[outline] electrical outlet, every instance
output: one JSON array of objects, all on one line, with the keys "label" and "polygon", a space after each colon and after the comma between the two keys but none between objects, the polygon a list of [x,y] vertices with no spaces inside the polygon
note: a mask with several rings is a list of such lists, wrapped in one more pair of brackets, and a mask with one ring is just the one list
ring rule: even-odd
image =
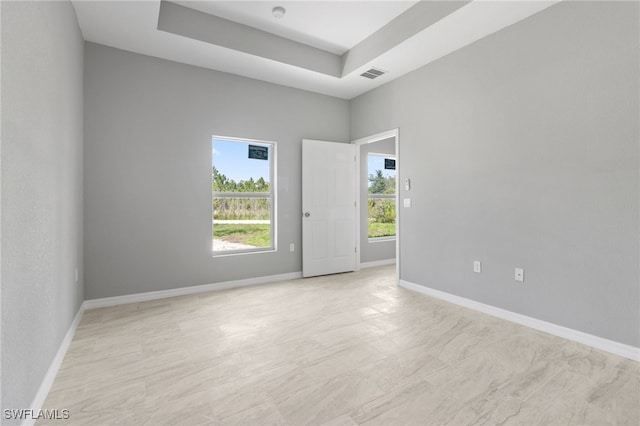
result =
[{"label": "electrical outlet", "polygon": [[290,247],[290,252],[294,252],[295,251],[295,247],[294,243],[291,243],[289,249]]},{"label": "electrical outlet", "polygon": [[474,272],[477,273],[481,273],[481,262],[479,261],[474,261],[473,268]]},{"label": "electrical outlet", "polygon": [[522,268],[515,268],[515,280],[519,282],[524,282],[524,269]]}]

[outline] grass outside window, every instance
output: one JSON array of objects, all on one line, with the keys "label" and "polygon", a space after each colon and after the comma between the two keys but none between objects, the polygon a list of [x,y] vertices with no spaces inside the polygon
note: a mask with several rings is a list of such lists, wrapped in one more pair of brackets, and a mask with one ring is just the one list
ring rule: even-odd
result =
[{"label": "grass outside window", "polygon": [[271,243],[270,239],[271,231],[271,225],[267,224],[215,224],[213,231],[213,238],[223,240],[228,242],[260,248],[270,247]]}]

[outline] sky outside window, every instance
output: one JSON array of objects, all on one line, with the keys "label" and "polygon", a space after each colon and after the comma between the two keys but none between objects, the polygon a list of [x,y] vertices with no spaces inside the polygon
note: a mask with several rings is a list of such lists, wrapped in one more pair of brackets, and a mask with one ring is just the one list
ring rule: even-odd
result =
[{"label": "sky outside window", "polygon": [[[393,156],[372,154],[368,156],[368,170],[369,174],[373,174],[377,170],[381,170],[383,177],[387,178],[388,177],[395,177],[395,170],[384,169],[384,161],[386,157],[390,159],[394,158]],[[369,182],[367,186],[371,186],[372,182]]]},{"label": "sky outside window", "polygon": [[261,177],[267,182],[271,181],[269,171],[270,161],[257,159],[252,159],[248,158],[248,146],[253,145],[267,147],[269,152],[269,159],[271,159],[272,153],[271,145],[251,142],[244,142],[232,141],[221,139],[212,139],[212,165],[215,166],[219,173],[236,182],[246,181],[251,178],[255,181]]}]

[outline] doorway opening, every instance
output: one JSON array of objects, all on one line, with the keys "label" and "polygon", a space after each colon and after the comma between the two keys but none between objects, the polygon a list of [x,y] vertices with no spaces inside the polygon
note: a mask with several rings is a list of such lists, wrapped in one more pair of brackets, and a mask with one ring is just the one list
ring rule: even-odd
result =
[{"label": "doorway opening", "polygon": [[357,184],[360,210],[358,216],[359,220],[357,242],[357,259],[358,269],[362,268],[386,265],[396,263],[396,281],[399,282],[400,252],[400,233],[399,188],[400,177],[399,128],[351,141],[358,146],[358,159]]}]

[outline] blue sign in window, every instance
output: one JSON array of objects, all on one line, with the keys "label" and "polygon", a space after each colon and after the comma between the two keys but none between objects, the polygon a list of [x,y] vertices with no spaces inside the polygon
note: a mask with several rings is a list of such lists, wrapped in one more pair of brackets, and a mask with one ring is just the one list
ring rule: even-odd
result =
[{"label": "blue sign in window", "polygon": [[268,147],[252,145],[248,145],[248,158],[253,159],[268,160]]},{"label": "blue sign in window", "polygon": [[385,158],[384,161],[384,168],[387,170],[395,170],[396,168],[396,161],[395,159],[391,159]]}]

